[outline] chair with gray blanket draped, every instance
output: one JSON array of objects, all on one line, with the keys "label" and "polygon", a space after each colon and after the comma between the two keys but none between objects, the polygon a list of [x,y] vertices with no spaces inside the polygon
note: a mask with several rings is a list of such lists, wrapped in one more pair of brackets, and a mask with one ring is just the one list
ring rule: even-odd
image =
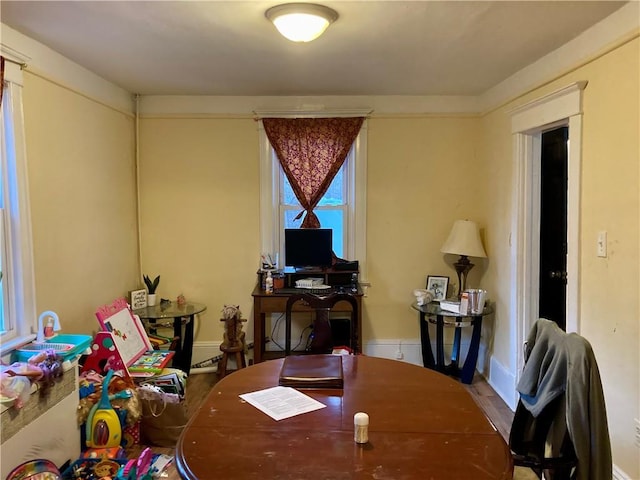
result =
[{"label": "chair with gray blanket draped", "polygon": [[587,340],[575,333],[568,334],[561,330],[556,323],[546,319],[538,319],[530,331],[525,348],[525,365],[517,387],[520,397],[514,417],[509,442],[515,465],[531,468],[539,478],[559,480],[595,480],[612,478],[612,460],[604,397],[598,368],[592,348]]}]

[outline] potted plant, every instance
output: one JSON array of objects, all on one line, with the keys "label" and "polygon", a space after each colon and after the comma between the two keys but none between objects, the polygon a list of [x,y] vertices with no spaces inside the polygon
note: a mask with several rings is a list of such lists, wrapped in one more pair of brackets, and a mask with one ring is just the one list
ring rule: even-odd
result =
[{"label": "potted plant", "polygon": [[146,286],[148,291],[148,295],[147,304],[149,306],[155,306],[156,302],[156,290],[158,286],[160,280],[160,276],[158,276],[152,281],[149,276],[143,275],[144,282]]}]

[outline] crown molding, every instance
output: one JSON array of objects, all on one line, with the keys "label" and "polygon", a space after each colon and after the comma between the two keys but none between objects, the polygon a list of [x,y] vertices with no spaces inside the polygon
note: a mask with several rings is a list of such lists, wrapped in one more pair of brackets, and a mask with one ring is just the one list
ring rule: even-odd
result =
[{"label": "crown molding", "polygon": [[13,29],[5,24],[0,23],[0,30],[2,41],[2,49],[19,54],[22,58],[21,63],[28,63],[23,72],[33,74],[104,104],[123,112],[132,113],[133,107],[132,94],[108,81],[56,52],[47,46]]},{"label": "crown molding", "polygon": [[513,100],[574,70],[614,50],[640,35],[640,2],[635,1],[629,3],[564,45],[553,51],[509,77],[480,95],[478,101],[481,113],[485,114],[502,106]]},{"label": "crown molding", "polygon": [[337,112],[342,112],[346,114],[357,113],[358,115],[369,114],[373,117],[392,114],[403,114],[422,115],[436,112],[440,114],[466,114],[476,112],[478,108],[477,97],[457,96],[306,96],[167,96],[152,95],[140,97],[140,116],[154,116],[177,115],[183,116],[240,115],[256,114],[260,117],[264,113],[292,116],[302,113],[309,115],[314,112],[319,115]]},{"label": "crown molding", "polygon": [[0,41],[0,54],[7,59],[14,62],[19,64],[24,65],[28,64],[31,59],[29,56],[7,45]]},{"label": "crown molding", "polygon": [[323,108],[323,105],[303,105],[303,108],[294,110],[258,110],[253,112],[256,118],[260,119],[272,117],[279,118],[303,118],[342,117],[368,117],[374,111],[370,108],[350,109],[340,109],[328,111]]}]

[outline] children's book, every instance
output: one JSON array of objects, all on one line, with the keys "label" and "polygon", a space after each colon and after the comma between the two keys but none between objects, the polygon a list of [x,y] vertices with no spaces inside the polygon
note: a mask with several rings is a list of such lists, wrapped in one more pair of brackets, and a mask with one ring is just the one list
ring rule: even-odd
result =
[{"label": "children's book", "polygon": [[152,385],[159,388],[165,392],[179,395],[180,397],[184,397],[185,393],[186,379],[186,374],[180,370],[174,369],[166,369],[160,374],[149,378],[144,381],[144,384]]},{"label": "children's book", "polygon": [[135,377],[138,373],[147,374],[150,376],[161,373],[171,360],[175,352],[171,351],[153,350],[144,353],[139,357],[128,368],[131,375]]}]

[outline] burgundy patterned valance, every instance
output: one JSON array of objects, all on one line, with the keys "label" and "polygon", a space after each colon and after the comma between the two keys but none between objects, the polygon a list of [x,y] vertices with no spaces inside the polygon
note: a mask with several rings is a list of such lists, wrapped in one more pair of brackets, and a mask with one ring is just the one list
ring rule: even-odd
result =
[{"label": "burgundy patterned valance", "polygon": [[275,151],[296,196],[304,209],[295,219],[299,219],[306,210],[307,213],[300,228],[320,228],[320,223],[313,210],[328,188],[344,161],[364,121],[362,116],[349,118],[263,118],[263,124],[268,138]]}]

